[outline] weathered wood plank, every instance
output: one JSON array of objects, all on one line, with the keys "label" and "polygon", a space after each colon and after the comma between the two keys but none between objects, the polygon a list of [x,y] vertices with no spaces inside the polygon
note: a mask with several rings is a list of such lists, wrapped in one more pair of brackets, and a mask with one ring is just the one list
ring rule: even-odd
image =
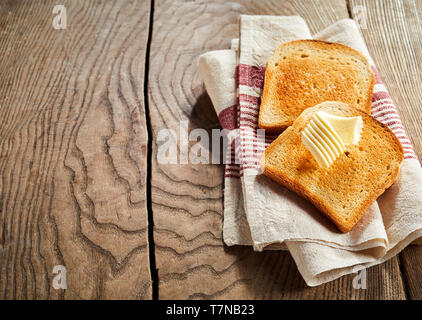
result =
[{"label": "weathered wood plank", "polygon": [[222,210],[223,166],[209,165],[162,165],[157,162],[157,135],[160,129],[168,128],[178,132],[181,121],[187,121],[190,130],[201,128],[209,130],[218,126],[218,121],[197,70],[197,57],[207,50],[229,48],[230,39],[238,36],[238,15],[245,14],[300,15],[306,19],[312,31],[317,31],[339,19],[349,17],[345,1],[240,1],[236,2],[216,1],[191,2],[159,0],[155,2],[149,85],[149,102],[153,139],[152,180],[152,205],[155,228],[154,235],[159,282],[159,299],[243,298],[267,299],[363,299],[404,298],[404,290],[400,275],[397,258],[367,271],[367,290],[354,290],[352,286],[353,274],[317,288],[307,288],[290,255],[285,252],[271,252],[257,253],[246,247],[227,247],[223,245],[221,236]]},{"label": "weathered wood plank", "polygon": [[[422,92],[421,88],[422,76],[422,2],[415,0],[403,0],[393,1],[351,0],[351,6],[362,6],[366,15],[367,29],[361,30],[364,37],[387,87],[398,108],[402,119],[419,159],[422,159],[422,128],[420,124],[422,120]],[[401,257],[408,291],[410,299],[422,299],[422,280],[421,276],[422,252],[420,248],[409,247],[402,252]]]},{"label": "weathered wood plank", "polygon": [[[150,3],[142,0],[92,1],[61,1],[67,12],[67,28],[62,30],[53,29],[53,9],[57,1],[1,1],[0,7],[0,299],[34,299],[151,298],[151,282],[149,270],[145,176],[147,155],[143,89],[144,80],[145,53],[149,24]],[[54,275],[53,268],[58,265],[66,266],[67,273],[67,290],[57,290],[52,286]]]}]

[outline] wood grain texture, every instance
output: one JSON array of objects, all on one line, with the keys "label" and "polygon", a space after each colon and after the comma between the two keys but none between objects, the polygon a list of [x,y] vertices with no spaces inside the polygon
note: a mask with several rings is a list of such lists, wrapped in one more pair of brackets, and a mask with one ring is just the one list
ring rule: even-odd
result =
[{"label": "wood grain texture", "polygon": [[408,298],[415,300],[422,300],[422,287],[421,283],[422,267],[422,245],[416,246],[410,246],[405,249],[401,254],[401,264],[403,272],[405,279],[406,288],[408,293]]},{"label": "wood grain texture", "polygon": [[258,253],[247,247],[225,247],[222,241],[222,211],[223,165],[162,165],[157,162],[156,157],[158,143],[157,136],[160,129],[168,128],[178,132],[180,123],[185,120],[190,129],[203,128],[209,130],[218,126],[218,121],[197,70],[198,55],[210,50],[228,48],[232,38],[238,37],[238,14],[300,15],[305,18],[313,33],[339,19],[349,17],[345,1],[245,1],[230,2],[222,1],[174,1],[156,0],[155,4],[150,63],[149,90],[149,105],[153,135],[152,183],[152,206],[154,222],[154,239],[159,282],[159,299],[227,299],[404,299],[405,295],[397,258],[367,271],[367,290],[355,290],[352,286],[354,274],[315,288],[306,287],[289,253],[279,251]]},{"label": "wood grain texture", "polygon": [[[422,2],[417,0],[401,0],[393,1],[351,0],[350,4],[351,10],[358,5],[365,9],[360,12],[366,12],[366,29],[361,30],[373,58],[390,93],[398,108],[402,120],[419,158],[422,159],[422,128],[420,124],[422,120],[422,91],[421,87],[422,75]],[[409,247],[404,250],[401,256],[408,292],[410,299],[422,299],[422,279],[421,275],[422,249]]]},{"label": "wood grain texture", "polygon": [[[76,0],[58,2],[67,8],[67,30],[57,30],[52,27],[54,1],[1,1],[0,6],[0,271],[0,299],[36,299],[151,298],[151,280],[149,270],[145,176],[147,155],[143,89],[144,80],[145,53],[149,24],[149,2],[141,0],[93,1]],[[52,287],[53,267],[61,264],[67,268],[67,290],[57,290]]]}]

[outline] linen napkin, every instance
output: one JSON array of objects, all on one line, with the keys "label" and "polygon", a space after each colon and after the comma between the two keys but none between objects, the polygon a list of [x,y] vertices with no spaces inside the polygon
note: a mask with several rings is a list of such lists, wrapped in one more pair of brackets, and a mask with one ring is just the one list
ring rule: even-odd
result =
[{"label": "linen napkin", "polygon": [[[383,220],[389,222],[385,231],[379,208],[375,203],[360,222],[348,235],[340,234],[317,212],[309,205],[295,195],[257,174],[259,170],[254,162],[259,156],[259,149],[254,149],[250,142],[250,137],[256,138],[256,118],[266,61],[278,44],[297,38],[310,38],[309,33],[303,20],[298,17],[261,17],[241,16],[241,40],[239,74],[239,95],[240,107],[238,121],[232,121],[233,128],[239,125],[243,151],[250,147],[253,153],[241,152],[242,162],[241,166],[233,167],[227,166],[225,178],[224,239],[227,244],[249,244],[251,239],[244,216],[246,211],[251,230],[255,249],[274,248],[284,241],[292,254],[305,281],[310,285],[316,285],[336,278],[344,274],[384,261],[395,254],[416,237],[420,237],[420,217],[414,207],[418,200],[404,192],[420,187],[421,177],[419,164],[401,125],[392,103],[378,76],[374,96],[374,116],[397,129],[396,133],[407,150],[405,162],[410,164],[404,166],[399,181],[380,200],[381,211],[387,213]],[[324,30],[318,37],[322,39],[343,43],[355,48],[369,57],[366,48],[357,28],[352,20],[344,20]],[[226,110],[217,106],[211,88],[212,78],[217,86],[221,82],[219,68],[209,68],[212,64],[206,62],[213,55],[223,65],[229,65],[214,52],[200,58],[200,70],[223,127],[225,122],[220,110]],[[402,219],[401,215],[409,215],[409,206],[403,208],[403,196],[410,205],[411,216],[405,222],[405,227],[401,229]],[[231,75],[235,75],[236,53],[232,50],[229,55],[231,60]],[[242,206],[239,177],[243,180],[246,209]],[[415,170],[420,172],[412,179],[407,179],[406,173],[410,172],[415,176]],[[236,95],[226,87],[220,86],[223,90],[230,91],[233,99]],[[233,110],[237,111],[236,100],[232,100]],[[283,213],[277,215],[277,209]]]}]

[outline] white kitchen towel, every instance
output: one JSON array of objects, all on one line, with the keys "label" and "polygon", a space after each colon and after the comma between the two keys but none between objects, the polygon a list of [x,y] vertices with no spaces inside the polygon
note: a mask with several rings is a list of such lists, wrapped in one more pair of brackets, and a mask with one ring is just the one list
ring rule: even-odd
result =
[{"label": "white kitchen towel", "polygon": [[[303,238],[303,234],[289,238],[281,236],[275,241],[271,237],[267,246],[255,245],[256,249],[274,249],[284,239],[306,282],[310,285],[315,285],[329,281],[343,275],[386,260],[398,252],[411,241],[420,236],[420,216],[412,206],[415,202],[415,195],[411,196],[402,190],[420,189],[420,166],[402,129],[399,120],[387,116],[398,117],[390,107],[391,102],[377,74],[377,82],[374,98],[375,116],[398,129],[400,139],[407,150],[405,163],[399,181],[382,196],[379,201],[383,213],[387,210],[384,219],[388,236],[383,228],[379,229],[382,220],[377,206],[365,216],[368,222],[359,228],[357,234],[342,239],[334,235],[334,241],[330,240],[331,235],[323,235],[319,238]],[[225,188],[224,229],[224,239],[227,245],[251,243],[250,234],[245,220],[239,178],[244,176],[244,170],[255,169],[242,162],[242,168],[234,168],[226,167]],[[268,33],[267,39],[274,39],[275,45],[292,39],[295,30],[303,30],[304,21],[297,17],[255,17],[243,16],[242,18],[252,34],[252,44],[254,40],[254,30],[258,29],[255,36],[260,39],[263,33]],[[251,106],[250,101],[258,103],[264,75],[265,53],[272,52],[268,45],[265,50],[252,53],[257,56],[251,60],[258,65],[248,64],[239,67],[239,73],[243,71],[243,78],[239,79],[239,91],[242,102],[247,106]],[[221,109],[216,104],[217,98],[212,96],[218,92],[212,90],[212,83],[231,95],[236,106],[235,91],[225,87],[221,77],[220,68],[206,60],[218,60],[221,64],[228,65],[221,57],[222,52],[212,52],[200,58],[200,70],[207,88],[221,121],[224,117],[220,117]],[[356,26],[352,20],[342,20],[320,33],[318,37],[325,40],[339,42],[354,47],[366,55],[367,50]],[[284,221],[287,231],[293,233],[289,229],[297,226],[296,205],[307,207],[305,211],[310,209],[302,199],[290,199],[292,195],[274,192],[287,201],[291,211],[292,224],[288,226],[288,221]],[[399,202],[403,200],[403,194],[411,210],[409,219],[404,219],[404,229],[396,218],[402,219],[400,212],[407,212]],[[231,61],[230,74],[235,75],[236,54],[232,52],[230,56]],[[313,224],[317,224],[313,219],[321,222],[321,213],[316,213],[320,216],[310,215]],[[279,38],[280,28],[286,28],[282,33],[287,35],[286,39]],[[414,176],[417,170],[416,179],[408,179],[407,172]],[[328,234],[334,231],[326,226]],[[367,233],[367,237],[363,237],[359,233]],[[298,21],[302,26],[295,26]],[[244,33],[241,27],[241,38]],[[275,29],[277,34],[271,35]],[[409,181],[413,181],[413,185],[409,185]],[[279,185],[273,187],[280,189]],[[229,88],[233,87],[232,81]],[[237,111],[238,105],[233,110]],[[237,120],[237,125],[242,122]],[[225,127],[223,120],[221,125]]]}]

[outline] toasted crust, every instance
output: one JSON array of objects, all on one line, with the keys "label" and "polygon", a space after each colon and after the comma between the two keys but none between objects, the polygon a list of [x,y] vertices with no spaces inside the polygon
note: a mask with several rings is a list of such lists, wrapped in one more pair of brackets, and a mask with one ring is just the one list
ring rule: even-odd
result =
[{"label": "toasted crust", "polygon": [[[266,150],[260,161],[265,175],[290,189],[311,202],[323,213],[336,224],[340,231],[347,232],[351,230],[374,201],[389,187],[396,181],[404,155],[402,146],[397,138],[390,129],[358,109],[339,102],[324,102],[303,112],[296,121],[275,140]],[[314,113],[320,109],[333,114],[347,116],[362,116],[364,123],[364,127],[361,140],[357,146],[350,146],[347,151],[349,155],[343,154],[328,168],[320,168],[306,147],[301,143],[300,134]]]},{"label": "toasted crust", "polygon": [[264,85],[259,115],[259,128],[264,129],[269,133],[278,133],[290,126],[303,110],[325,101],[340,101],[354,106],[370,115],[373,88],[375,83],[375,77],[366,58],[361,53],[345,45],[317,40],[297,40],[282,44],[275,50],[274,54],[267,62]]}]

